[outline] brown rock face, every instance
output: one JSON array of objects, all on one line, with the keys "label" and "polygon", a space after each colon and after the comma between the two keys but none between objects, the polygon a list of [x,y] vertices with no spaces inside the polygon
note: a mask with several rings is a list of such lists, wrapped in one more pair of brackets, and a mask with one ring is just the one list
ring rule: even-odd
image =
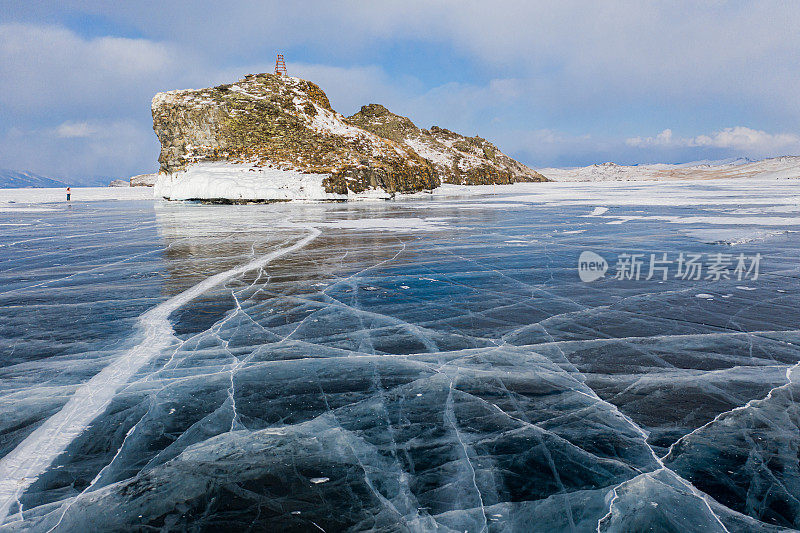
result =
[{"label": "brown rock face", "polygon": [[349,124],[343,116],[333,111],[324,92],[311,82],[294,78],[269,74],[248,75],[237,83],[198,90],[175,91],[157,94],[153,100],[152,112],[155,132],[161,142],[160,169],[165,174],[185,169],[188,164],[205,161],[226,161],[291,169],[311,173],[331,174],[324,182],[327,192],[361,192],[370,187],[380,187],[389,192],[411,192],[435,188],[440,184],[431,165],[408,148]]},{"label": "brown rock face", "polygon": [[152,187],[159,174],[142,174],[140,175],[132,176],[129,181],[131,187],[140,186],[145,186]]},{"label": "brown rock face", "polygon": [[390,193],[426,190],[436,188],[442,182],[468,184],[512,183],[516,181],[547,181],[544,177],[505,155],[489,142],[478,137],[465,137],[441,128],[420,131],[408,118],[393,114],[380,105],[370,104],[348,119],[333,110],[325,93],[315,84],[301,79],[270,74],[249,75],[235,83],[197,90],[185,90],[159,93],[153,98],[152,110],[154,129],[161,144],[160,172],[169,174],[180,171],[197,162],[221,161],[296,170],[302,173],[328,174],[323,182],[326,192],[339,194],[360,193],[371,188],[381,188]]},{"label": "brown rock face", "polygon": [[503,153],[490,142],[480,137],[466,137],[446,129],[434,126],[430,130],[418,129],[410,119],[390,112],[383,106],[375,103],[362,107],[360,111],[348,118],[351,123],[385,138],[410,147],[432,164],[441,182],[470,185],[485,184],[508,184],[516,182],[534,182],[549,181],[545,177]]}]

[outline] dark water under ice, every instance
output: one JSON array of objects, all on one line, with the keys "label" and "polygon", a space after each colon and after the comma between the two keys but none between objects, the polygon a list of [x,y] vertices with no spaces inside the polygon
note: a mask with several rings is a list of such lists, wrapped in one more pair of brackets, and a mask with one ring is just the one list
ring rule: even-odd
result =
[{"label": "dark water under ice", "polygon": [[[3,531],[558,531],[763,531],[800,527],[798,384],[800,354],[799,235],[792,221],[731,245],[730,234],[753,235],[753,223],[675,222],[675,217],[719,217],[719,206],[627,204],[592,218],[589,204],[533,203],[495,196],[492,201],[423,199],[387,203],[214,206],[144,202],[100,202],[0,212],[0,458]],[[613,280],[615,259],[621,253],[680,253],[763,255],[758,280]],[[577,278],[578,255],[592,249],[610,262],[606,277],[588,284]],[[227,275],[189,299],[182,295],[205,280],[298,243],[308,241],[250,271]],[[66,423],[46,426],[76,395],[83,399]],[[138,357],[136,365],[96,378],[109,364]],[[138,318],[153,308],[167,310],[149,323]],[[54,459],[37,469],[35,456]],[[751,209],[745,198],[730,209]]]}]

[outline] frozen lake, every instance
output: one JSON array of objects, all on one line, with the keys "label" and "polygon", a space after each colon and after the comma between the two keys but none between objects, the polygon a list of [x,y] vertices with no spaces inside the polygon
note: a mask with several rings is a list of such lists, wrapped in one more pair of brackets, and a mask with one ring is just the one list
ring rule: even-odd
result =
[{"label": "frozen lake", "polygon": [[[100,197],[90,202],[26,204],[22,195],[0,206],[0,526],[3,531],[117,531],[121,530],[444,531],[767,531],[800,527],[800,415],[796,398],[800,398],[800,191],[797,180],[719,180],[702,182],[530,184],[489,188],[448,187],[439,193],[386,202],[220,206]],[[587,283],[579,277],[578,258],[588,250],[607,262],[605,275]]]}]

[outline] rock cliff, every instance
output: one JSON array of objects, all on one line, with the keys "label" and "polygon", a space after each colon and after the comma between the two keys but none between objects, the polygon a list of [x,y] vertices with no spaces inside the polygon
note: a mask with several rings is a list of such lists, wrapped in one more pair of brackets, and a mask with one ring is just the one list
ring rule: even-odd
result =
[{"label": "rock cliff", "polygon": [[[409,119],[392,114],[380,105],[366,106],[349,120],[333,110],[325,93],[316,84],[297,78],[267,74],[247,75],[236,83],[197,90],[182,90],[159,93],[153,98],[152,111],[154,130],[161,144],[160,175],[155,194],[170,198],[265,200],[298,197],[313,199],[345,199],[372,191],[411,192],[435,188],[443,181],[451,183],[503,183],[544,180],[541,176],[505,155],[485,139],[464,137],[443,129],[419,130]],[[270,179],[270,186],[257,190],[239,187],[236,198],[232,198],[225,192],[231,185],[256,184]],[[291,189],[298,175],[320,180],[319,186],[311,186],[308,179]],[[222,163],[229,164],[232,174],[226,178]],[[276,194],[274,184],[283,183]]]},{"label": "rock cliff", "polygon": [[130,186],[134,187],[139,186],[147,186],[151,187],[155,184],[158,174],[142,174],[130,177],[129,180]]},{"label": "rock cliff", "polygon": [[434,125],[430,130],[417,128],[409,118],[392,113],[380,104],[371,104],[362,107],[360,111],[348,118],[351,123],[371,132],[409,147],[422,157],[430,162],[436,171],[438,179],[445,183],[468,185],[491,184],[507,184],[517,182],[532,182],[549,181],[544,176],[504,154],[492,143],[480,137],[467,137]]}]

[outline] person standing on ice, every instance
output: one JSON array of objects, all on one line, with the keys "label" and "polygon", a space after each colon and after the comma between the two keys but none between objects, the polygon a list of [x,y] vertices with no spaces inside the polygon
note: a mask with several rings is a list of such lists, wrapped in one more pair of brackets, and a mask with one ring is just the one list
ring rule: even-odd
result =
[{"label": "person standing on ice", "polygon": [[70,201],[71,195],[71,189],[69,186],[66,191],[66,200],[69,201]]}]

